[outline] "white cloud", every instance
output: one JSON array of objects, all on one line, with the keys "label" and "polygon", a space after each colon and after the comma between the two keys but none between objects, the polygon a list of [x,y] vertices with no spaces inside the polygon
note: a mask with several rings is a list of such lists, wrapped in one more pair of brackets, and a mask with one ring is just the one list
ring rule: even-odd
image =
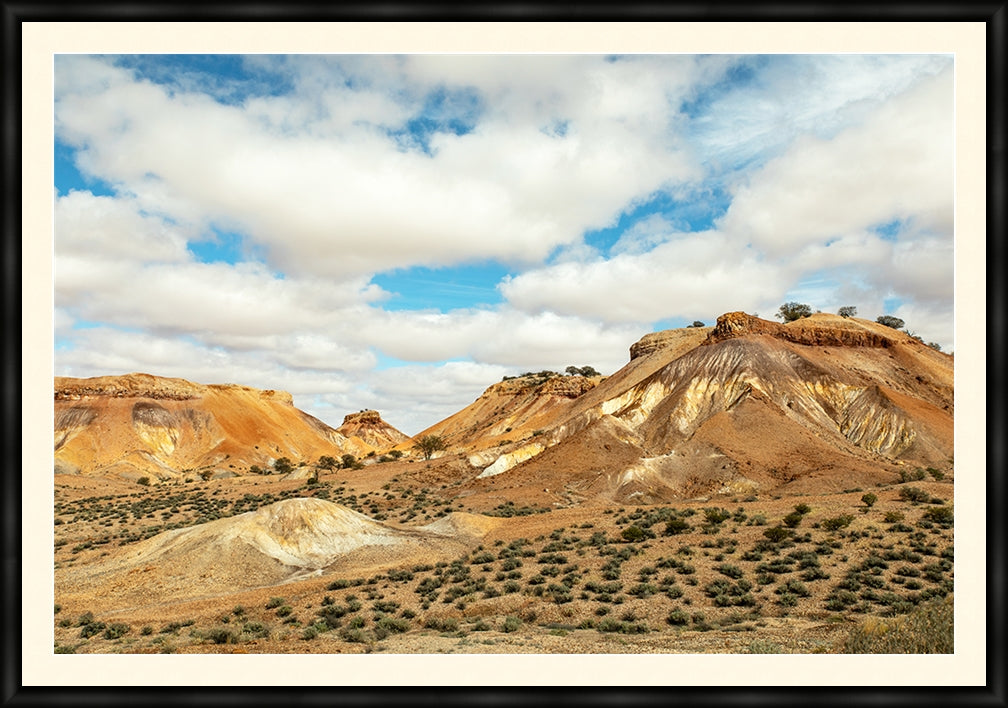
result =
[{"label": "white cloud", "polygon": [[[347,412],[373,406],[404,432],[415,433],[466,405],[505,373],[588,364],[608,374],[627,362],[628,348],[658,320],[679,317],[709,321],[725,311],[741,309],[771,318],[780,302],[798,295],[825,309],[851,304],[873,319],[889,296],[904,301],[897,314],[926,339],[951,346],[952,228],[951,63],[947,57],[811,57],[767,60],[747,82],[716,84],[735,57],[467,56],[249,57],[246,62],[285,89],[249,97],[220,82],[206,89],[192,76],[172,87],[147,82],[103,59],[61,55],[56,63],[56,129],[84,172],[113,186],[114,198],[74,192],[56,197],[55,315],[58,374],[93,375],[141,371],[207,382],[229,381],[294,392],[297,404],[336,426]],[[514,275],[498,285],[505,304],[441,311],[384,311],[373,274],[411,265],[448,265],[488,259],[512,263]],[[612,227],[655,193],[710,195],[709,178],[732,194],[729,210],[708,232],[682,234],[665,215],[645,215],[627,227],[612,247],[585,244],[585,231]],[[213,236],[215,230],[238,231],[265,262],[198,263],[187,245]],[[426,136],[429,155],[404,133],[406,123],[439,99],[440,115],[467,123],[465,135],[441,128]],[[705,113],[687,116],[677,113],[684,101],[707,96]],[[884,239],[874,227],[898,221],[894,234]],[[110,326],[75,330],[81,320]],[[408,364],[378,370],[390,357]]]},{"label": "white cloud", "polygon": [[[247,105],[225,105],[193,93],[173,92],[86,57],[61,60],[75,75],[101,75],[101,82],[83,80],[84,92],[61,82],[56,105],[57,133],[77,148],[80,167],[134,195],[142,208],[194,224],[233,223],[264,247],[270,261],[289,274],[314,274],[345,277],[416,264],[445,264],[492,257],[511,262],[535,262],[558,246],[578,242],[584,230],[610,224],[628,202],[691,174],[692,169],[679,155],[668,131],[672,105],[667,96],[690,72],[678,67],[652,74],[658,63],[606,62],[601,57],[580,57],[555,65],[547,58],[524,58],[530,73],[515,73],[513,62],[497,57],[474,76],[488,87],[491,108],[468,135],[440,132],[432,137],[433,157],[401,146],[370,120],[401,122],[406,114],[387,103],[376,104],[374,91],[365,89],[359,105],[357,91],[300,77],[319,92],[306,107],[304,94],[251,100]],[[403,83],[435,58],[383,62],[385,70],[400,68],[386,83]],[[570,125],[563,135],[542,130],[557,119]],[[339,104],[348,115],[332,120],[326,107]],[[323,75],[321,68],[312,63],[309,75]],[[297,116],[277,126],[277,116]],[[459,64],[457,57],[439,67]]]},{"label": "white cloud", "polygon": [[772,256],[785,256],[810,243],[819,243],[891,221],[912,218],[942,230],[950,238],[953,207],[953,153],[952,68],[925,80],[906,92],[883,103],[862,122],[844,130],[828,140],[807,134],[794,142],[785,153],[749,176],[747,184],[737,189],[727,214],[718,222],[718,227],[742,243],[752,243]]},{"label": "white cloud", "polygon": [[586,317],[595,316],[612,323],[631,322],[649,322],[672,317],[711,317],[729,311],[757,307],[775,293],[783,294],[791,283],[792,275],[778,264],[761,259],[757,252],[734,244],[716,231],[690,234],[669,234],[666,242],[646,252],[622,253],[609,259],[582,263],[563,263],[522,274],[503,284],[502,291],[511,305],[532,312],[549,308],[566,315]]}]

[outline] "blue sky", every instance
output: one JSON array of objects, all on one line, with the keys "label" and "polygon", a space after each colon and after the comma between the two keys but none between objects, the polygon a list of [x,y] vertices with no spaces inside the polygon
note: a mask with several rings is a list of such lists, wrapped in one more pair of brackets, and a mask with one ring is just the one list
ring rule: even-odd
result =
[{"label": "blue sky", "polygon": [[55,64],[55,295],[56,375],[89,376],[141,371],[209,383],[226,381],[292,391],[299,406],[336,426],[347,412],[377,407],[389,422],[412,435],[468,404],[493,382],[522,371],[588,365],[610,374],[626,362],[628,347],[644,333],[743,310],[771,318],[781,302],[798,299],[826,312],[854,304],[863,318],[894,313],[925,339],[953,348],[953,62],[948,55],[374,55],[58,55]]}]

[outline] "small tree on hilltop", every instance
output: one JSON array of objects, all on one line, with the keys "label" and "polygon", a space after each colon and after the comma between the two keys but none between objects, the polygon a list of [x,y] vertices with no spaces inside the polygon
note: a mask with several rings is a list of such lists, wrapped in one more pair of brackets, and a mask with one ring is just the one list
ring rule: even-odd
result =
[{"label": "small tree on hilltop", "polygon": [[581,367],[579,371],[582,376],[588,377],[599,376],[599,372],[592,366],[585,366]]},{"label": "small tree on hilltop", "polygon": [[423,437],[416,443],[416,447],[424,454],[424,459],[428,461],[435,452],[446,449],[446,445],[444,441],[440,436],[431,434]]},{"label": "small tree on hilltop", "polygon": [[882,315],[877,318],[876,322],[885,326],[898,330],[904,327],[905,322],[900,318],[888,315]]},{"label": "small tree on hilltop", "polygon": [[778,312],[775,316],[782,319],[785,322],[789,322],[804,318],[811,316],[812,312],[810,305],[791,301],[781,305]]},{"label": "small tree on hilltop", "polygon": [[854,306],[844,306],[839,308],[838,313],[839,316],[846,318],[855,316],[857,313],[857,308]]},{"label": "small tree on hilltop", "polygon": [[701,328],[706,326],[704,322],[697,320],[690,325],[690,326],[694,328]]}]

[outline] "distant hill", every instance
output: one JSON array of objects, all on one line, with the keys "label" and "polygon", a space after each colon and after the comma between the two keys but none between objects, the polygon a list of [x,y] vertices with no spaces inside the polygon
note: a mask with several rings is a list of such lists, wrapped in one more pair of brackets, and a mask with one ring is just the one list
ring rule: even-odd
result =
[{"label": "distant hill", "polygon": [[322,454],[339,458],[344,452],[360,456],[372,448],[353,441],[321,421],[294,407],[290,393],[229,384],[203,385],[179,379],[136,373],[127,375],[80,379],[60,377],[54,379],[54,468],[57,473],[90,474],[138,479],[145,476],[152,480],[203,475],[217,477],[248,473],[252,464],[266,469],[283,456],[295,463],[316,461]]}]

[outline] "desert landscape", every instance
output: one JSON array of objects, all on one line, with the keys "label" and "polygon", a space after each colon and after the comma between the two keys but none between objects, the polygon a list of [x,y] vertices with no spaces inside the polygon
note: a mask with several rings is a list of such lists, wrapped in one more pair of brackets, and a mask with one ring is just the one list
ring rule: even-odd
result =
[{"label": "desert landscape", "polygon": [[742,312],[727,312],[714,324],[658,331],[630,343],[628,363],[608,376],[584,366],[505,377],[460,411],[411,436],[391,427],[376,410],[348,411],[337,429],[296,408],[289,393],[234,384],[205,384],[141,373],[54,380],[54,651],[58,653],[951,653],[954,584],[954,359],[910,333],[867,318],[816,313],[780,323]]}]

